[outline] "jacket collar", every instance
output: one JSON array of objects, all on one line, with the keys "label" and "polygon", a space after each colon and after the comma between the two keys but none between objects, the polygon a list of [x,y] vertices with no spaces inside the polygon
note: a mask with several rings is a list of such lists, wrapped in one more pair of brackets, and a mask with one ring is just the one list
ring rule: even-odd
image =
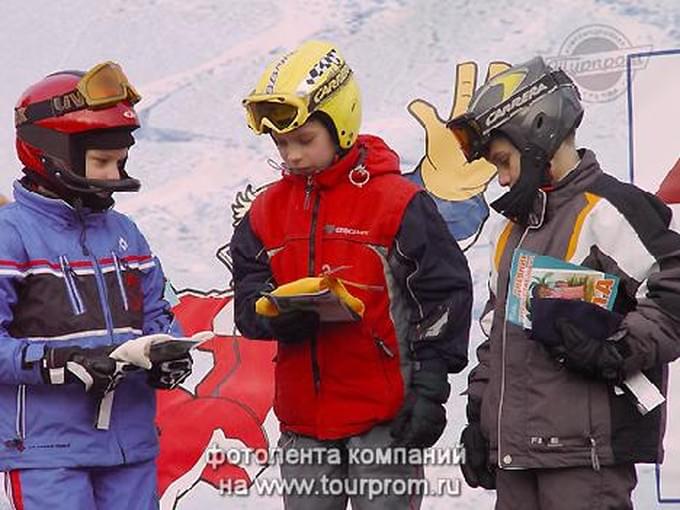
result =
[{"label": "jacket collar", "polygon": [[579,154],[581,160],[577,167],[573,170],[560,181],[553,186],[551,190],[547,193],[548,199],[548,213],[559,208],[571,199],[587,190],[598,177],[603,173],[594,153],[588,149],[579,149]]},{"label": "jacket collar", "polygon": [[306,184],[309,180],[317,187],[324,189],[333,187],[346,180],[358,187],[362,187],[375,176],[391,173],[400,174],[399,157],[381,138],[370,135],[360,135],[348,153],[332,165],[316,174],[307,176],[284,173],[282,178],[292,183],[301,183]]},{"label": "jacket collar", "polygon": [[82,226],[84,224],[88,226],[103,222],[108,211],[98,212],[93,211],[87,208],[83,208],[78,211],[72,206],[62,199],[48,197],[28,189],[19,181],[15,181],[13,185],[13,192],[16,203],[41,215],[53,222],[64,227]]},{"label": "jacket collar", "polygon": [[587,190],[597,177],[603,173],[594,153],[588,149],[579,149],[580,163],[572,171],[556,184],[548,188],[540,190],[535,201],[530,218],[529,228],[536,229],[541,228],[547,219],[551,217],[565,204],[569,202],[575,197]]}]

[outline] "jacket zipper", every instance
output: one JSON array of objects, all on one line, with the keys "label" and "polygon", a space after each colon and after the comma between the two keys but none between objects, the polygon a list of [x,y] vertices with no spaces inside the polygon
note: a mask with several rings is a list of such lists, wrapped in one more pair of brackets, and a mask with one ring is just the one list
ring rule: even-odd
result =
[{"label": "jacket zipper", "polygon": [[108,305],[108,295],[104,275],[96,257],[92,256],[91,259],[94,263],[95,269],[96,270],[95,274],[100,296],[102,308],[108,333],[112,344],[113,342],[113,322],[110,309]]},{"label": "jacket zipper", "polygon": [[[309,249],[308,276],[314,276],[315,272],[315,238],[319,207],[320,203],[320,195],[317,190],[313,205],[310,230]],[[321,380],[320,369],[318,359],[318,339],[316,334],[311,339],[310,351],[311,355],[311,365],[315,391],[317,395],[320,391]],[[305,188],[305,209],[308,209],[312,194],[314,190],[313,176],[307,176]]]},{"label": "jacket zipper", "polygon": [[127,295],[124,284],[122,275],[121,262],[116,253],[112,251],[112,255],[116,276],[117,281],[123,305],[125,311],[129,311],[129,304]]},{"label": "jacket zipper", "polygon": [[390,358],[394,358],[395,356],[394,352],[388,347],[384,340],[379,337],[375,335],[373,335],[374,341],[375,342],[377,347],[386,355]]},{"label": "jacket zipper", "polygon": [[85,307],[77,287],[75,280],[75,272],[70,265],[68,260],[65,255],[61,255],[59,258],[60,265],[63,275],[68,297],[74,314],[77,315],[81,315],[85,313]]},{"label": "jacket zipper", "polygon": [[311,175],[306,178],[305,190],[304,209],[308,211],[311,201],[311,195],[313,191],[313,178]]},{"label": "jacket zipper", "polygon": [[15,448],[19,451],[24,451],[24,442],[26,438],[26,420],[25,416],[26,412],[26,393],[27,389],[25,384],[21,384],[17,386],[16,411],[16,416],[15,429],[17,436],[15,439],[6,442],[6,446]]},{"label": "jacket zipper", "polygon": [[589,382],[587,387],[588,393],[587,392],[588,397],[587,401],[588,409],[589,431],[590,450],[592,467],[596,471],[600,471],[600,466],[599,457],[597,451],[597,444],[596,440],[593,436],[592,409],[591,403],[592,403],[591,385]]},{"label": "jacket zipper", "polygon": [[[501,380],[500,395],[499,399],[497,424],[498,444],[498,457],[497,461],[499,468],[503,469],[503,457],[501,443],[502,432],[501,431],[503,402],[505,390],[505,374],[506,352],[507,330],[507,317],[504,317],[503,323],[502,340]],[[514,249],[513,252],[520,248],[528,233],[530,227],[526,227],[517,245]],[[510,284],[510,279],[508,274],[508,280],[506,284],[505,295],[507,301],[507,295]]]},{"label": "jacket zipper", "polygon": [[89,257],[94,266],[95,280],[97,285],[98,293],[107,331],[110,339],[110,343],[113,343],[113,322],[110,309],[108,305],[108,295],[104,275],[95,254],[88,248],[86,238],[86,224],[81,212],[78,209],[78,217],[81,223],[81,228],[80,243],[83,254]]},{"label": "jacket zipper", "polygon": [[[113,328],[113,321],[109,304],[105,277],[98,260],[96,254],[92,253],[87,244],[87,230],[85,219],[80,208],[76,206],[76,212],[81,224],[80,243],[83,255],[88,257],[93,264],[94,268],[94,274],[101,306],[105,321],[107,332],[109,336],[109,344],[113,344],[114,340]],[[126,462],[125,452],[118,436],[114,431],[114,436],[121,453],[124,462]]]},{"label": "jacket zipper", "polygon": [[600,466],[599,457],[597,453],[597,444],[595,439],[591,435],[590,439],[591,449],[591,460],[593,468],[596,471],[600,471]]}]

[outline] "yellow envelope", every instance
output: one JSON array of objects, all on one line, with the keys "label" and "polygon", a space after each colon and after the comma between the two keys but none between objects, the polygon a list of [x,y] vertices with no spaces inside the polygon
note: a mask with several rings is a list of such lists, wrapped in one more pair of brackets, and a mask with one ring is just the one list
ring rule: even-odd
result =
[{"label": "yellow envelope", "polygon": [[264,316],[271,317],[279,315],[280,311],[274,301],[278,298],[302,298],[309,297],[311,302],[317,296],[321,296],[329,292],[336,296],[341,303],[359,317],[363,317],[365,309],[364,303],[349,292],[342,281],[338,278],[326,275],[319,277],[305,277],[280,286],[270,293],[271,298],[266,295],[262,296],[256,301],[255,308],[257,313]]}]

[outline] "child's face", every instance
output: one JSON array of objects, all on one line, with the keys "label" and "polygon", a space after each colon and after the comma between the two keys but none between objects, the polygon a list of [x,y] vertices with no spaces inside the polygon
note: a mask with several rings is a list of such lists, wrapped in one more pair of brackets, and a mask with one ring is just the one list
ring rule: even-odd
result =
[{"label": "child's face", "polygon": [[284,162],[291,173],[303,175],[310,175],[326,168],[334,162],[336,148],[329,132],[321,122],[315,119],[310,119],[300,127],[287,133],[282,134],[272,133],[273,139]]},{"label": "child's face", "polygon": [[128,154],[128,148],[123,148],[119,149],[90,149],[86,151],[85,162],[85,176],[90,179],[117,180],[121,179],[119,164],[125,161]]},{"label": "child's face", "polygon": [[514,145],[505,137],[496,137],[490,142],[488,153],[486,159],[497,168],[499,185],[505,187],[511,187],[519,180],[520,174],[520,153]]}]

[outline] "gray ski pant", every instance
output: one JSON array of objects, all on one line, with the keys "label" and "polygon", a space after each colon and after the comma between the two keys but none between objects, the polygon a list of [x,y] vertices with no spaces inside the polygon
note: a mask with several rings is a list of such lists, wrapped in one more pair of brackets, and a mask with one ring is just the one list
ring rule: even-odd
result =
[{"label": "gray ski pant", "polygon": [[496,470],[497,495],[496,510],[632,510],[631,493],[638,481],[633,463],[613,466],[602,466],[598,472],[589,467],[519,470]]},{"label": "gray ski pant", "polygon": [[[410,480],[422,480],[424,466],[405,463],[380,463],[370,462],[376,457],[370,452],[363,452],[369,455],[353,455],[363,449],[388,449],[392,439],[389,432],[389,425],[378,425],[364,434],[339,440],[325,441],[285,432],[280,436],[279,447],[283,453],[284,461],[279,465],[284,483],[304,484],[304,490],[300,484],[296,490],[284,491],[284,506],[286,510],[345,510],[349,500],[353,510],[419,510],[423,494],[408,494],[403,490]],[[297,450],[302,458],[304,449],[315,454],[325,452],[329,455],[324,459],[319,459],[317,454],[312,456],[313,462],[285,462],[286,456],[291,454],[290,450]],[[297,455],[288,458],[296,459]]]}]

